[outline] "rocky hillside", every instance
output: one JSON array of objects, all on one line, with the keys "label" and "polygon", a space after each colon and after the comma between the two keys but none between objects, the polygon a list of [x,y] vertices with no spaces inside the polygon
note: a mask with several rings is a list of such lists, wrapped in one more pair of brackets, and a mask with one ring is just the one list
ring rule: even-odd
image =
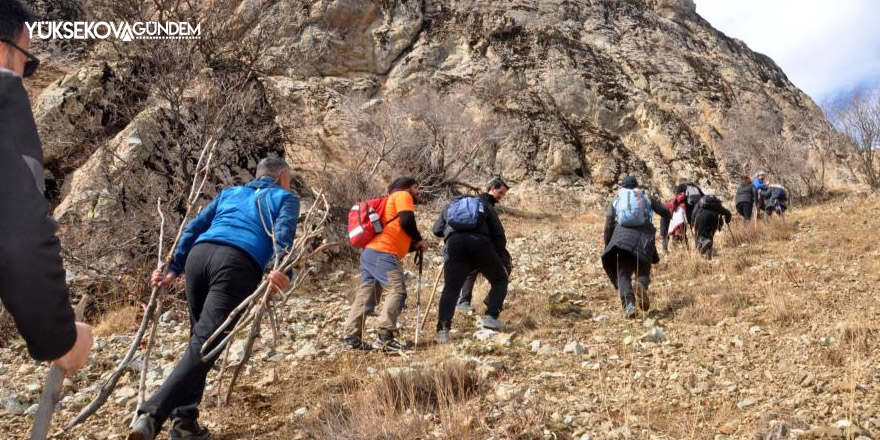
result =
[{"label": "rocky hillside", "polygon": [[[230,24],[259,22],[301,6],[304,21],[292,23],[266,51],[259,65],[266,100],[274,111],[274,121],[288,140],[280,145],[290,155],[334,162],[341,159],[327,152],[347,151],[344,112],[339,111],[343,97],[355,92],[374,99],[430,90],[442,92],[441,100],[460,101],[478,113],[494,113],[518,128],[514,137],[497,146],[496,162],[482,171],[501,173],[514,180],[581,182],[594,187],[608,187],[627,171],[640,174],[658,188],[665,189],[673,178],[688,177],[725,190],[730,170],[723,151],[724,140],[746,114],[761,136],[794,139],[809,143],[826,124],[820,111],[806,95],[793,86],[772,60],[748,49],[744,42],[726,37],[697,15],[692,0],[560,1],[462,1],[440,0],[373,2],[365,0],[342,0],[302,3],[286,0],[264,3],[241,1]],[[128,66],[121,62],[91,66],[90,61],[106,58],[93,53],[68,77],[50,87],[35,103],[44,136],[50,146],[84,137],[83,130],[118,131],[126,124],[110,114],[117,103]],[[49,148],[47,159],[61,160],[59,148]],[[296,61],[285,55],[290,52],[314,55]],[[308,162],[300,166],[319,170],[324,164]],[[239,33],[255,32],[242,24]]]},{"label": "rocky hillside", "polygon": [[[401,439],[426,438],[610,439],[867,439],[880,437],[880,381],[876,292],[880,249],[875,241],[858,240],[862,230],[880,228],[880,202],[849,199],[790,213],[788,220],[750,231],[737,226],[717,236],[717,257],[710,263],[677,246],[654,269],[651,313],[632,322],[623,318],[618,297],[599,266],[601,222],[594,216],[552,221],[505,217],[516,267],[503,318],[514,327],[509,334],[475,330],[473,317],[457,314],[452,345],[439,347],[430,342],[435,315],[431,312],[419,349],[404,357],[345,351],[339,343],[340,329],[358,278],[355,268],[341,267],[324,279],[313,280],[279,315],[282,331],[276,341],[266,325],[252,361],[230,406],[215,407],[216,372],[212,374],[202,417],[219,439]],[[113,312],[101,319],[94,358],[86,369],[68,381],[58,420],[64,423],[86,403],[123,352],[137,324],[139,306]],[[0,350],[0,434],[5,438],[25,438],[45,368],[28,359],[21,346]],[[138,361],[103,410],[84,425],[53,438],[87,440],[122,439],[136,399]],[[164,313],[146,384],[151,391],[168,375],[187,340],[187,321],[182,308]],[[413,291],[401,320],[403,340],[412,341],[417,295]],[[428,260],[422,302],[424,309],[440,259],[436,247]],[[415,270],[407,259],[409,286],[415,287]],[[369,318],[367,338],[374,339],[374,318]],[[488,289],[482,281],[475,291],[478,298]],[[232,360],[241,355],[241,345],[232,348]]]}]

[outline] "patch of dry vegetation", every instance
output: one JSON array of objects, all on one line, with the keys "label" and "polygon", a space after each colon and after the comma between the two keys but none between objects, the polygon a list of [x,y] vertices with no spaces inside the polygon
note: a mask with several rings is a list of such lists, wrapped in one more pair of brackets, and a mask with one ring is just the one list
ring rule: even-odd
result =
[{"label": "patch of dry vegetation", "polygon": [[479,405],[481,383],[472,365],[457,361],[448,361],[429,369],[401,368],[347,384],[342,390],[341,396],[308,421],[308,429],[316,438],[361,440],[384,439],[407,439],[431,436],[436,433],[450,439],[472,439],[479,427],[479,419],[471,409]]},{"label": "patch of dry vegetation", "polygon": [[128,334],[139,324],[138,317],[139,311],[139,307],[135,306],[126,306],[106,312],[100,319],[94,330],[95,335],[101,337],[110,336],[116,334]]}]

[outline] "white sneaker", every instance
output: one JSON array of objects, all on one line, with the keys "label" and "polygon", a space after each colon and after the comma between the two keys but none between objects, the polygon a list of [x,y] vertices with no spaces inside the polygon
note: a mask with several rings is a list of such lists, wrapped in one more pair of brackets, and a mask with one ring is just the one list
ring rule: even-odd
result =
[{"label": "white sneaker", "polygon": [[446,344],[450,342],[450,334],[449,330],[438,330],[435,336],[435,342],[438,344]]},{"label": "white sneaker", "polygon": [[507,326],[503,323],[489,315],[484,315],[477,319],[477,326],[483,328],[499,331],[505,330]]}]

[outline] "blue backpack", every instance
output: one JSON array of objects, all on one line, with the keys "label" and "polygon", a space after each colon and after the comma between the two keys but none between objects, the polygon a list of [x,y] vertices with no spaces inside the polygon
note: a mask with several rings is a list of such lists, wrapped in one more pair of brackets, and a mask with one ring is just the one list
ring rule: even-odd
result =
[{"label": "blue backpack", "polygon": [[457,198],[450,202],[446,210],[446,219],[447,225],[457,231],[463,232],[476,230],[483,220],[485,213],[485,207],[478,198],[470,196]]},{"label": "blue backpack", "polygon": [[645,194],[641,189],[632,189],[622,188],[619,193],[613,204],[618,224],[625,227],[639,227],[652,222],[653,212]]}]

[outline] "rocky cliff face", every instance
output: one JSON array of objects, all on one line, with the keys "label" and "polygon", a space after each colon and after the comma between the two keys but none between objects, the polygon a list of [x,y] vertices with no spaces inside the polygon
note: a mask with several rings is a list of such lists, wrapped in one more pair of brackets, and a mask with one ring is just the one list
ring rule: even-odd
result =
[{"label": "rocky cliff face", "polygon": [[[282,129],[303,130],[301,112],[321,114],[307,129],[317,133],[323,146],[345,141],[333,137],[339,123],[332,109],[338,98],[356,88],[376,97],[415,92],[426,88],[448,93],[451,99],[484,103],[522,129],[517,137],[499,148],[496,171],[516,181],[532,180],[583,184],[598,188],[611,186],[623,173],[636,173],[658,188],[666,188],[672,180],[685,176],[720,190],[726,189],[730,171],[722,150],[723,140],[732,130],[731,119],[744,114],[763,122],[762,136],[809,140],[813,132],[828,127],[822,114],[809,97],[794,87],[771,59],[751,51],[744,43],[725,36],[696,14],[693,1],[476,1],[376,2],[351,0],[314,3],[309,11],[317,18],[309,27],[311,35],[323,35],[331,41],[327,52],[298,75],[288,76],[284,65],[270,63],[267,81]],[[290,149],[314,147],[307,142]],[[295,103],[300,112],[291,111],[290,103]]]},{"label": "rocky cliff face", "polygon": [[[431,165],[451,159],[436,145],[462,143],[461,127],[482,126],[479,137],[492,140],[459,158],[455,179],[477,184],[496,173],[517,184],[521,198],[542,194],[541,204],[561,196],[581,202],[580,209],[602,200],[623,174],[632,173],[663,194],[679,178],[689,178],[724,194],[730,189],[732,173],[747,171],[730,139],[780,139],[769,147],[798,164],[824,157],[821,134],[830,127],[818,107],[790,82],[774,62],[721,33],[696,14],[693,0],[389,0],[251,1],[214,0],[204,8],[226,5],[231,14],[203,17],[207,36],[188,53],[175,46],[152,67],[135,51],[98,43],[68,69],[71,73],[46,88],[34,104],[56,190],[57,214],[67,231],[89,231],[77,238],[66,237],[68,248],[75,249],[94,237],[120,235],[109,220],[137,212],[145,226],[109,242],[126,243],[132,233],[144,245],[155,241],[151,229],[156,196],[173,197],[195,161],[194,153],[181,144],[179,133],[196,132],[215,110],[203,103],[228,96],[233,87],[216,79],[246,64],[246,80],[258,96],[228,119],[240,125],[221,134],[223,148],[211,182],[218,185],[244,180],[256,159],[271,151],[288,156],[302,174],[304,187],[362,165],[366,157],[357,118],[386,111],[386,125],[405,120],[401,128],[417,139],[407,145],[427,153]],[[413,100],[430,114],[456,113],[438,134],[437,123],[414,129],[425,118],[408,112]],[[385,163],[372,177],[385,178],[399,171]],[[129,261],[129,253],[116,244],[113,261]],[[173,82],[151,81],[176,67]],[[840,179],[832,167],[823,167],[823,180]],[[188,138],[198,145],[219,131]],[[148,79],[146,87],[131,87],[132,78]],[[386,110],[409,97],[408,107]],[[800,184],[794,174],[776,176]],[[201,65],[189,60],[201,53]],[[104,11],[85,11],[96,18]],[[211,57],[234,53],[221,61]],[[176,101],[167,97],[181,91]]]}]

